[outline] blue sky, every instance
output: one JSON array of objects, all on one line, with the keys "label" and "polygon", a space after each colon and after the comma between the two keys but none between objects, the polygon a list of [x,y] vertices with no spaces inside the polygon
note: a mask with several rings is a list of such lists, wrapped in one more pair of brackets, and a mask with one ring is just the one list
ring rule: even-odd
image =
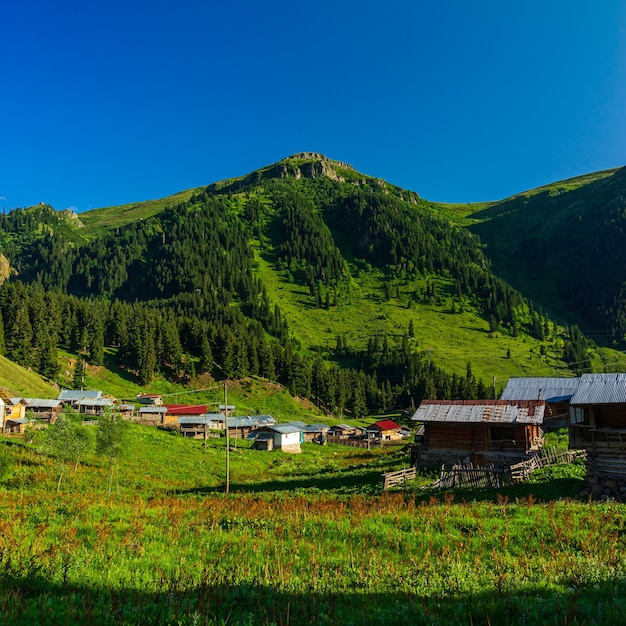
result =
[{"label": "blue sky", "polygon": [[283,0],[254,1],[70,0],[8,0],[0,5],[0,210],[46,202],[58,209],[72,207],[83,210],[156,198],[251,171],[300,151],[316,151],[351,164],[358,170],[412,190],[431,201],[462,202],[498,199],[547,183],[598,170],[626,165],[626,4],[621,0],[523,0],[419,0],[294,2]]}]

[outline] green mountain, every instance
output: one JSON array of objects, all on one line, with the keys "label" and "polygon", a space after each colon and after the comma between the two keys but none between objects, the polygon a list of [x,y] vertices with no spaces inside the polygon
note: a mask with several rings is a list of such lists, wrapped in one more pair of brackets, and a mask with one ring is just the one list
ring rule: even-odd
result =
[{"label": "green mountain", "polygon": [[[0,215],[0,251],[5,259],[0,297],[0,351],[14,361],[62,384],[78,383],[83,373],[74,363],[110,370],[145,388],[162,380],[189,385],[200,375],[237,380],[252,376],[283,383],[293,395],[309,399],[326,410],[356,416],[409,406],[424,397],[482,397],[494,394],[513,375],[565,375],[595,369],[624,369],[622,353],[595,345],[570,322],[584,317],[562,315],[558,324],[544,312],[562,312],[546,300],[543,309],[504,281],[507,246],[489,238],[518,200],[480,206],[449,206],[425,201],[416,193],[359,173],[347,164],[313,153],[301,153],[251,173],[156,201],[94,210],[78,216],[42,205]],[[581,189],[613,176],[613,172],[558,186]],[[58,366],[69,355],[77,356],[68,368]],[[512,239],[526,227],[510,225]],[[523,195],[529,198],[550,193],[549,189]],[[486,249],[475,232],[488,242]]]}]

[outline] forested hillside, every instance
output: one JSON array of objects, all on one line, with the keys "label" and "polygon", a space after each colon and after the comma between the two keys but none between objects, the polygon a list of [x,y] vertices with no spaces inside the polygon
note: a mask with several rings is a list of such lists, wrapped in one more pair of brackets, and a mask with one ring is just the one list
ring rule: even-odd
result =
[{"label": "forested hillside", "polygon": [[487,251],[499,272],[538,301],[542,301],[563,319],[577,320],[587,334],[601,343],[614,344],[623,349],[626,332],[626,248],[623,243],[626,232],[626,168],[601,172],[558,183],[508,199],[472,216],[480,221],[470,228],[487,244]]},{"label": "forested hillside", "polygon": [[[575,327],[559,326],[494,273],[477,236],[446,219],[445,214],[416,194],[359,174],[347,165],[310,154],[291,158],[243,177],[212,185],[162,209],[162,202],[131,223],[123,209],[79,217],[41,205],[0,215],[0,250],[10,264],[10,276],[0,289],[0,347],[6,356],[54,381],[59,369],[58,350],[70,352],[93,364],[103,364],[106,347],[126,373],[146,385],[158,375],[185,382],[204,372],[221,379],[259,376],[285,384],[292,394],[310,398],[325,409],[358,415],[411,405],[424,397],[469,398],[491,396],[496,390],[491,381],[475,375],[471,357],[456,360],[454,367],[442,367],[423,344],[454,319],[473,324],[470,342],[486,347],[506,338],[506,367],[522,369],[525,365],[510,358],[517,351],[532,364],[554,371],[569,363],[577,372],[590,369],[589,341]],[[378,325],[375,333],[354,326],[359,314],[371,306]],[[82,226],[82,219],[89,223],[88,236]]]}]

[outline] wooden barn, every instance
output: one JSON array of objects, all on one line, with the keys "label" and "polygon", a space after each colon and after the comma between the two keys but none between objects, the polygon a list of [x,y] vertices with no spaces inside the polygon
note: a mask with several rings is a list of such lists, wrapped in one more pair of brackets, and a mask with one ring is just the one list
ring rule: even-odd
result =
[{"label": "wooden barn", "polygon": [[544,430],[560,428],[566,428],[569,423],[569,403],[579,384],[580,378],[576,377],[558,378],[536,377],[521,377],[519,378],[510,378],[500,397],[503,400],[544,400],[546,404],[543,425]]},{"label": "wooden barn", "polygon": [[512,401],[506,400],[423,400],[412,419],[423,424],[423,438],[419,448],[417,464],[428,466],[437,466],[453,464],[459,461],[470,461],[473,465],[482,466],[490,464],[503,467],[524,459],[541,448],[543,432],[541,427],[545,410],[545,402],[541,400]]},{"label": "wooden barn", "polygon": [[615,374],[582,374],[578,388],[570,400],[570,420],[569,431],[571,448],[585,449],[587,455],[587,471],[590,493],[595,496],[609,496],[621,500],[626,499],[626,374],[622,373]]}]

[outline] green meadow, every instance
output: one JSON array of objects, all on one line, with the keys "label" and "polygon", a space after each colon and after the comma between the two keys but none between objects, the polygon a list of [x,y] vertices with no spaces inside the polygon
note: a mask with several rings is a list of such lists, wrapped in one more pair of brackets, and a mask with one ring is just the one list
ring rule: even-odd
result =
[{"label": "green meadow", "polygon": [[107,496],[109,465],[103,458],[90,455],[77,468],[69,465],[57,493],[58,463],[38,453],[36,444],[3,439],[2,451],[14,461],[11,472],[0,482],[0,624],[356,624],[620,624],[626,607],[626,507],[612,502],[590,502],[576,498],[585,480],[582,466],[561,466],[535,474],[531,483],[497,492],[440,493],[426,489],[433,475],[421,475],[411,484],[383,493],[381,472],[408,466],[407,452],[400,446],[368,451],[333,445],[304,444],[302,455],[250,450],[248,441],[231,440],[229,490],[226,494],[226,451],[224,438],[197,441],[131,423],[123,456],[114,468],[111,496]]}]

